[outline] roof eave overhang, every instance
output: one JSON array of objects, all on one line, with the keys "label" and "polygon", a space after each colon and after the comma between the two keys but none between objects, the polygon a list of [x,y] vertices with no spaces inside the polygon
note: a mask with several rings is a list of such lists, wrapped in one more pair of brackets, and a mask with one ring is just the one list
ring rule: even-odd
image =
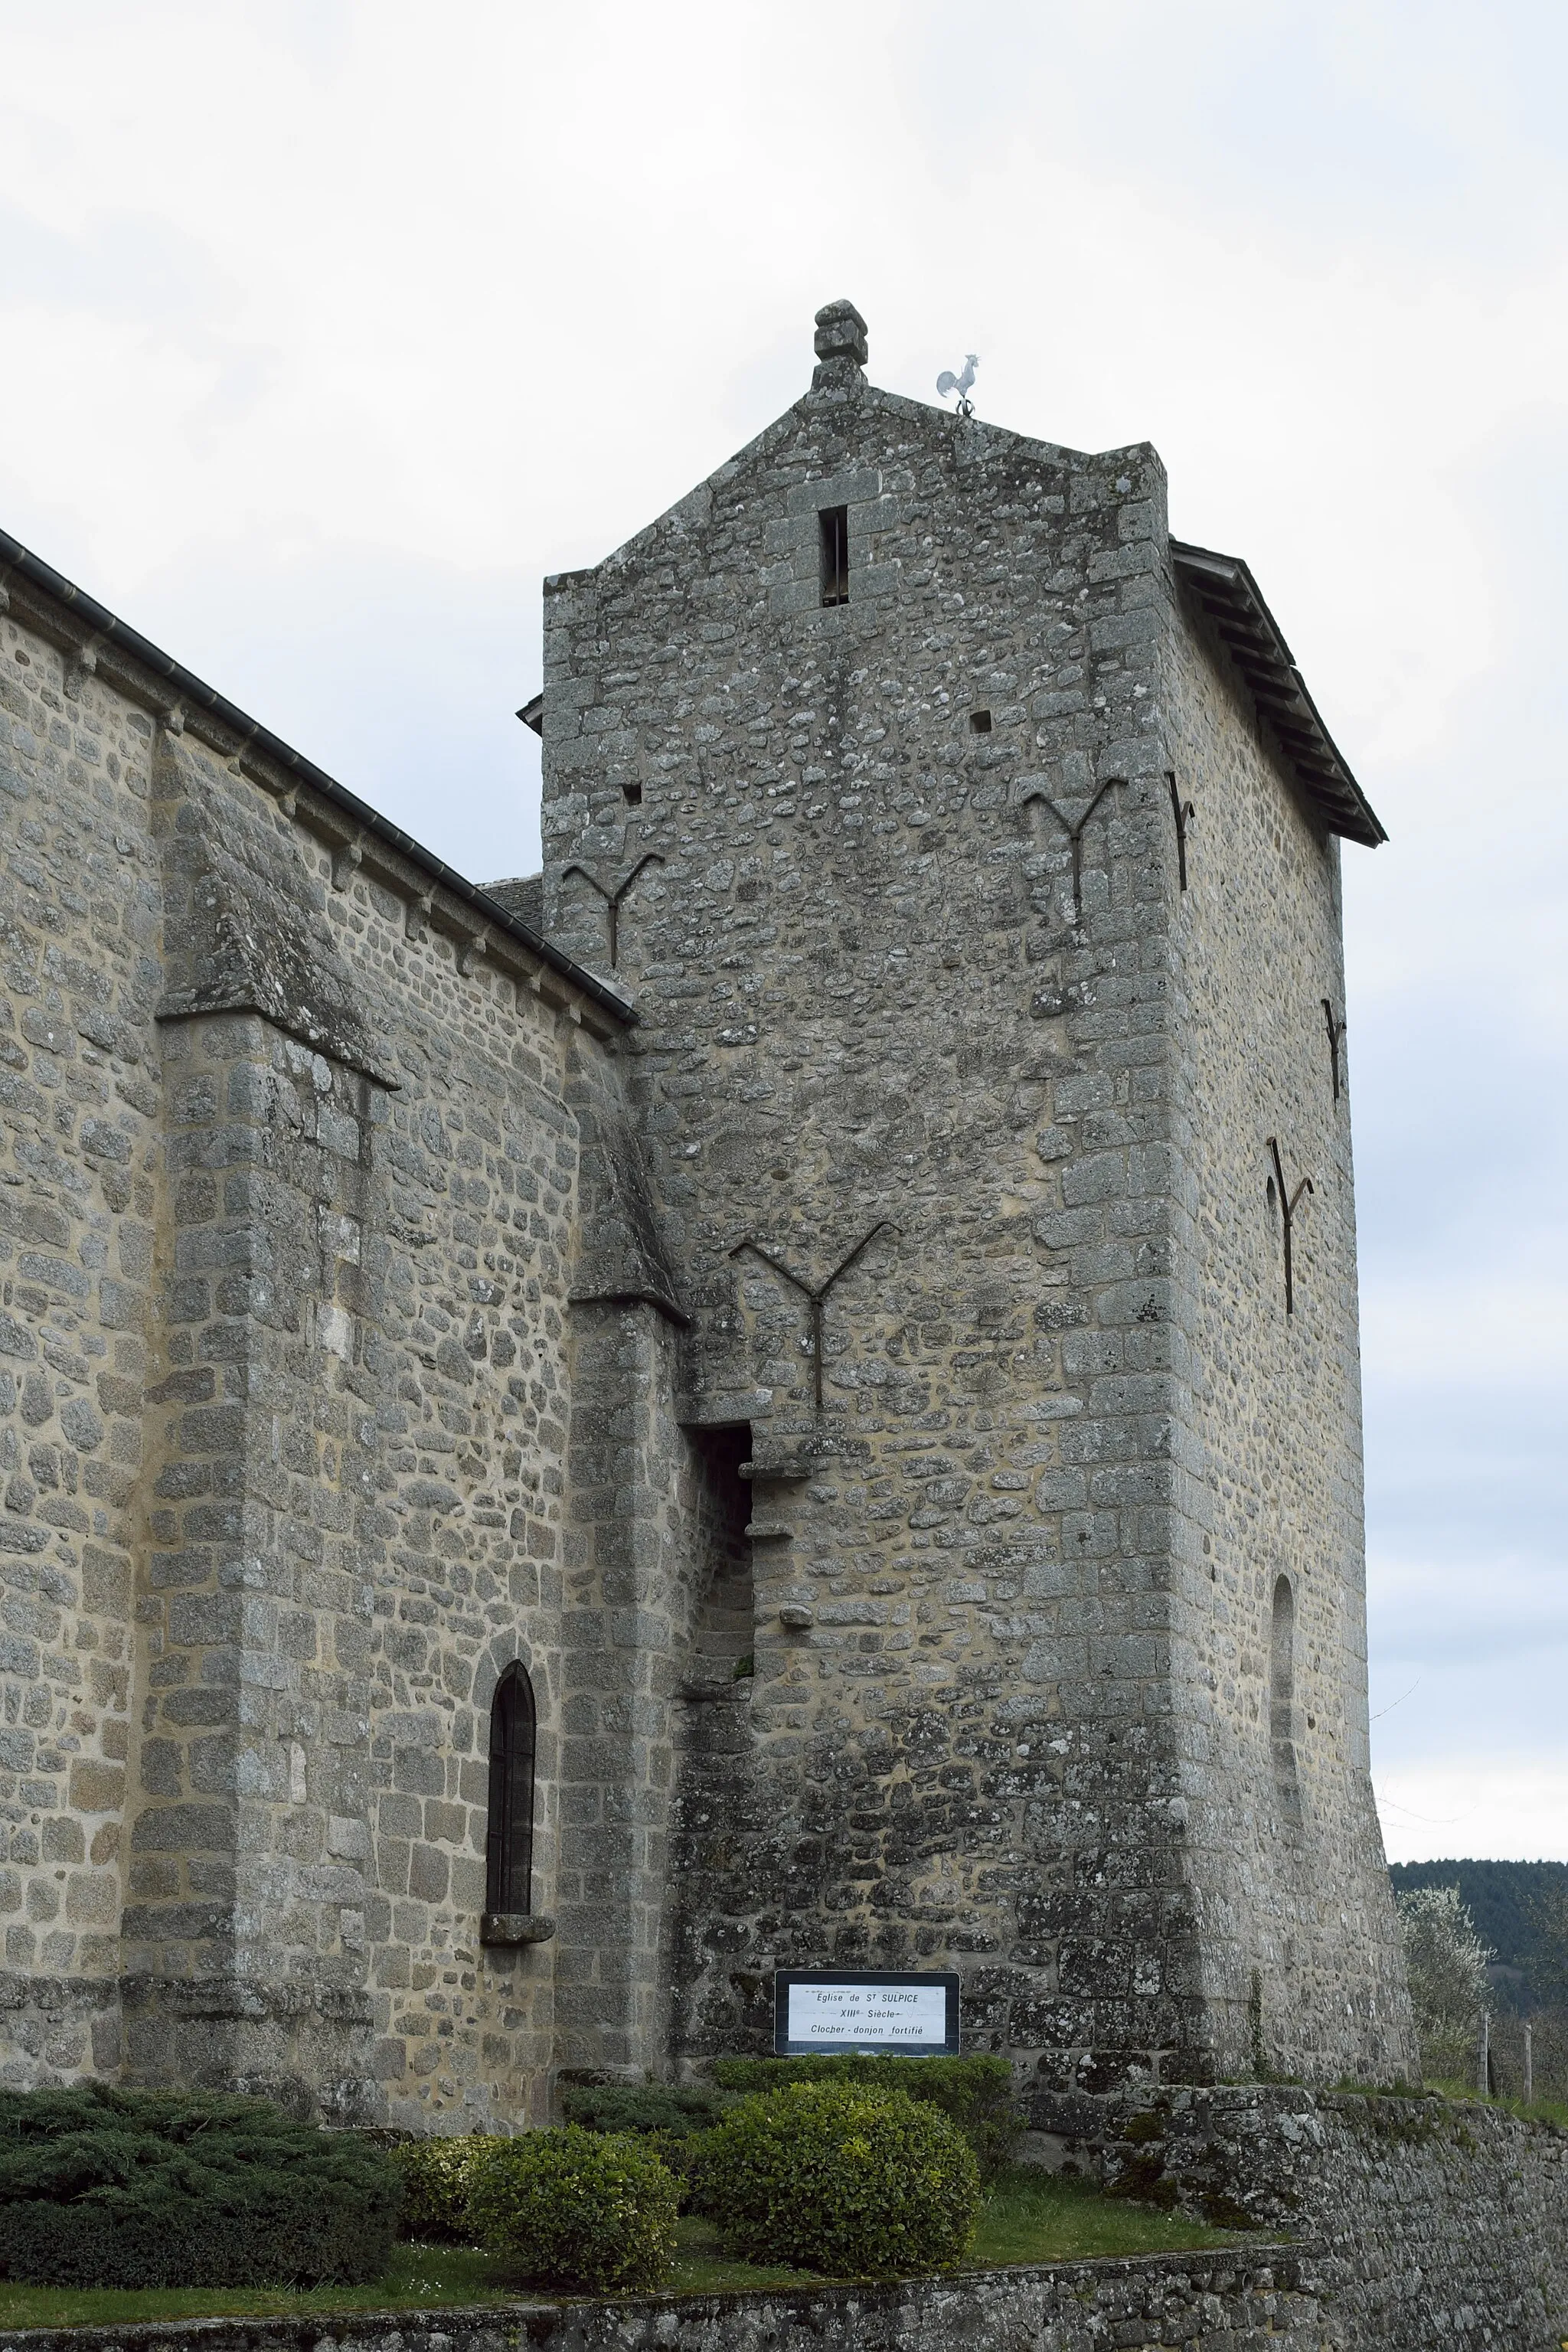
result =
[{"label": "roof eave overhang", "polygon": [[1387,840],[1386,833],[1327,730],[1285,640],[1244,561],[1175,541],[1170,550],[1177,577],[1194,596],[1235,663],[1277,743],[1307,805],[1330,832],[1371,848]]},{"label": "roof eave overhang", "polygon": [[[177,701],[191,715],[216,722],[219,737],[237,737],[238,748],[257,752],[287,778],[299,777],[355,832],[381,842],[432,883],[437,884],[493,930],[510,937],[619,1025],[634,1025],[638,1016],[629,1001],[386,818],[145,638],[9,535],[0,530],[0,585],[8,572],[61,615],[60,642],[90,646],[94,657],[111,653],[124,667],[114,682],[153,712]],[[236,746],[223,742],[224,757],[232,756]]]}]

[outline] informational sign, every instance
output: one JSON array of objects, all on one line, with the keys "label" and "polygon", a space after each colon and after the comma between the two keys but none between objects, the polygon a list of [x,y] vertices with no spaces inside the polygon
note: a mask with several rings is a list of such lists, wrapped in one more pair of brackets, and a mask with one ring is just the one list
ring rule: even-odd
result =
[{"label": "informational sign", "polygon": [[779,1970],[775,1976],[775,2055],[796,2055],[837,2052],[896,2052],[955,2054],[960,2051],[959,1979],[956,1974],[868,1972],[843,1970]]}]

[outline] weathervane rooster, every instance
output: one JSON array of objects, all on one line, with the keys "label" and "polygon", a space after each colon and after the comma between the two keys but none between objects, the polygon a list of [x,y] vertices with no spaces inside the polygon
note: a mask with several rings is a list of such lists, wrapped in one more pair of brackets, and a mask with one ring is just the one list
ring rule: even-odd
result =
[{"label": "weathervane rooster", "polygon": [[966,418],[973,415],[973,404],[968,396],[974,381],[978,365],[977,354],[968,353],[962,374],[945,370],[939,374],[936,386],[939,396],[944,399],[956,392],[958,398],[956,414]]}]

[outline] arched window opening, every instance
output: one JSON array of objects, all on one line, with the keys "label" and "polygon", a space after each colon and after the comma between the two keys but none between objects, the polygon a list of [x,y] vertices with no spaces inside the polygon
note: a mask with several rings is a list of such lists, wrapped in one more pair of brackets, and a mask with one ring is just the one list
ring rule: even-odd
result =
[{"label": "arched window opening", "polygon": [[536,1711],[531,1682],[521,1663],[506,1667],[497,1686],[490,1709],[486,1911],[492,1915],[526,1915],[531,1908],[531,1859],[535,1771]]},{"label": "arched window opening", "polygon": [[1279,1576],[1273,1592],[1270,1644],[1269,1721],[1274,1772],[1279,1799],[1289,1820],[1300,1819],[1300,1799],[1294,1733],[1294,1592],[1289,1577]]}]

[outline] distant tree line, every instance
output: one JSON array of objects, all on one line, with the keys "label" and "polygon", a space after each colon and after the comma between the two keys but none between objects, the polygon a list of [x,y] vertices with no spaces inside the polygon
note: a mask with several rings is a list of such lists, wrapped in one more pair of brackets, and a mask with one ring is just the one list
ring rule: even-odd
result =
[{"label": "distant tree line", "polygon": [[1568,2102],[1568,1864],[1458,1860],[1391,1866],[1426,2080],[1465,2088],[1479,2088],[1482,2050],[1481,2020],[1485,2018],[1489,2087],[1500,2095],[1518,2097],[1525,2088],[1525,2033],[1530,2031],[1533,2095],[1538,2102]]},{"label": "distant tree line", "polygon": [[1493,1957],[1489,1965],[1497,2009],[1522,2013],[1568,2003],[1568,1948],[1563,1918],[1568,1906],[1568,1863],[1457,1859],[1390,1865],[1390,1877],[1396,1895],[1423,1888],[1455,1886],[1480,1940]]}]

